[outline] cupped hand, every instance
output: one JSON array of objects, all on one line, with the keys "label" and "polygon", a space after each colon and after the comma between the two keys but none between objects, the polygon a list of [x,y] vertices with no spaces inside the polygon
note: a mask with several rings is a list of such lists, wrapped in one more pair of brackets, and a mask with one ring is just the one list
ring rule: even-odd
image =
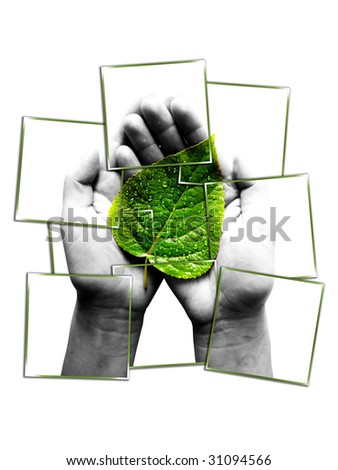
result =
[{"label": "cupped hand", "polygon": [[[264,273],[273,273],[274,247],[269,236],[269,207],[268,198],[264,185],[260,182],[248,181],[236,183],[224,183],[225,199],[225,216],[219,251],[216,260],[216,266],[207,273],[197,278],[186,280],[165,276],[167,282],[183,306],[194,326],[196,357],[204,360],[208,343],[215,303],[218,269],[222,266]],[[207,138],[207,133],[196,114],[181,96],[164,102],[154,97],[148,97],[140,102],[132,113],[126,117],[123,124],[126,137],[124,144],[115,147],[115,154],[120,163],[124,162],[124,166],[135,165],[138,160],[144,165],[157,160],[166,155],[175,153],[189,146],[194,145]],[[226,271],[226,281],[220,284],[219,308],[230,321],[245,322],[247,318],[253,318],[260,315],[272,288],[271,277],[248,277],[234,271]],[[219,156],[219,162],[225,180],[243,180],[253,176],[235,159],[233,168]],[[251,238],[246,232],[248,223],[254,216],[266,220],[266,224],[255,224],[259,234]]]},{"label": "cupped hand", "polygon": [[[120,172],[107,170],[107,163],[99,151],[93,151],[81,160],[77,166],[65,177],[63,204],[63,218],[66,223],[63,227],[65,253],[70,274],[110,275],[112,266],[121,265],[136,264],[140,262],[121,250],[112,237],[111,228],[106,228],[108,211],[122,184]],[[72,276],[72,281],[78,293],[78,299],[73,318],[63,369],[63,375],[111,375],[115,372],[126,374],[126,338],[128,334],[128,318],[130,294],[124,278],[116,278],[115,283],[109,278]],[[174,153],[203,139],[203,130],[193,115],[186,119],[187,112],[184,101],[180,99],[168,100],[166,104],[153,97],[149,97],[142,100],[129,111],[118,130],[110,147],[109,168],[134,167],[151,164],[166,155]],[[144,313],[164,277],[158,270],[148,267],[148,288],[144,289],[143,268],[125,267],[123,274],[132,274],[131,364],[133,362],[142,325]],[[138,169],[127,169],[123,174],[125,179],[131,177]]]}]

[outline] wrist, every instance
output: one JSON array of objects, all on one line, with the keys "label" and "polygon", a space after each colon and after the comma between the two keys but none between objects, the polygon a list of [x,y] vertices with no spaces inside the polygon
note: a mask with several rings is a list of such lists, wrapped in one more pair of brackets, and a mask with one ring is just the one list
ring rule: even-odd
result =
[{"label": "wrist", "polygon": [[202,323],[193,322],[193,335],[195,355],[196,362],[200,363],[201,362],[205,364],[208,351],[209,345],[212,322],[208,322]]},{"label": "wrist", "polygon": [[271,351],[270,338],[265,309],[264,307],[254,312],[250,312],[250,315],[239,316],[238,312],[226,311],[218,312],[212,337],[208,366],[213,369],[218,369],[247,374],[267,376],[272,377]]},{"label": "wrist", "polygon": [[[137,343],[134,336],[139,336],[142,324],[139,326],[141,316],[137,316],[139,321],[134,326],[129,324],[129,309],[95,305],[89,302],[78,299],[74,312],[70,330],[69,339],[62,371],[62,375],[75,376],[106,376],[127,377],[130,357],[135,354]],[[134,330],[134,334],[129,335],[130,329]]]}]

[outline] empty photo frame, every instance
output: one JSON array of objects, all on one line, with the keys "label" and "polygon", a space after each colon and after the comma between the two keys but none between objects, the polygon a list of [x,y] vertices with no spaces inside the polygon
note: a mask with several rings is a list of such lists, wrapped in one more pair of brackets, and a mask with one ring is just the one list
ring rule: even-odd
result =
[{"label": "empty photo frame", "polygon": [[27,278],[25,363],[24,377],[39,377],[66,378],[71,376],[61,374],[68,342],[73,313],[77,298],[75,289],[71,282],[95,282],[98,288],[117,285],[121,288],[121,282],[125,287],[125,295],[130,308],[126,312],[126,333],[122,342],[120,339],[119,353],[116,357],[116,363],[112,362],[110,371],[114,374],[107,376],[101,374],[97,376],[89,375],[87,373],[72,375],[71,378],[129,379],[130,345],[130,316],[131,278],[126,276],[87,276],[63,274],[28,273]]},{"label": "empty photo frame", "polygon": [[284,174],[290,94],[290,88],[286,87],[250,85],[215,82],[208,82],[208,98],[210,121],[210,134],[215,133],[217,149],[221,166],[223,161],[231,168],[234,157],[238,157],[245,166],[251,169],[251,177],[279,176]]},{"label": "empty photo frame", "polygon": [[[70,121],[25,117],[22,123],[21,146],[17,190],[15,218],[17,221],[34,222],[45,222],[49,221],[66,222],[83,225],[106,226],[106,222],[93,211],[84,217],[80,209],[63,217],[62,211],[65,176],[76,168],[78,174],[84,161],[94,154],[98,161],[102,159],[104,165],[104,126],[100,123]],[[78,201],[81,209],[86,198],[79,196]],[[103,206],[104,201],[96,201]],[[84,177],[87,169],[88,165],[84,169]],[[108,211],[109,204],[103,211]],[[115,183],[119,186],[119,179]]]},{"label": "empty photo frame", "polygon": [[[320,282],[274,276],[222,267],[220,276],[213,324],[206,366],[206,370],[257,377],[304,385],[309,384],[318,325],[324,289],[324,284]],[[241,296],[240,302],[246,313],[242,313],[238,304],[236,311],[229,312],[226,299],[232,298],[236,293]],[[264,374],[264,363],[269,361],[269,348],[271,348],[272,373]],[[263,290],[266,290],[267,299],[265,306],[255,307]],[[246,303],[246,298],[251,300]]]},{"label": "empty photo frame", "polygon": [[[225,181],[223,183],[226,195],[229,194],[229,205],[226,209],[223,227],[229,248],[228,252],[225,248],[223,260],[218,257],[219,266],[225,265],[229,267],[289,277],[316,277],[317,273],[309,178],[307,174],[300,174],[271,178]],[[267,270],[266,266],[262,267],[262,257],[255,257],[255,253],[270,241],[274,243],[274,261]],[[207,194],[216,183],[205,183]],[[230,250],[236,251],[236,256],[228,257]],[[239,200],[238,193],[234,196],[235,191],[243,192]],[[231,203],[233,197],[237,198]],[[208,231],[212,234],[212,228]]]},{"label": "empty photo frame", "polygon": [[[114,141],[126,114],[134,111],[135,106],[148,96],[155,96],[162,100],[179,96],[184,98],[195,112],[207,133],[209,129],[209,121],[207,100],[205,60],[186,60],[188,61],[157,63],[103,66],[101,70],[103,101],[106,129],[106,142],[107,156],[111,156],[114,152]],[[108,169],[114,170],[119,168],[110,163],[111,158],[108,158]],[[209,162],[212,159],[209,154]]]}]

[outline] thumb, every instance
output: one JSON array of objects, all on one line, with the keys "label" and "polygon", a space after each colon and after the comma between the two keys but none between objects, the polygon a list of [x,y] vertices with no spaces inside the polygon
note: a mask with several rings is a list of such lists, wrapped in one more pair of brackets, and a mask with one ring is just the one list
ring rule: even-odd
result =
[{"label": "thumb", "polygon": [[98,151],[92,151],[87,154],[74,168],[69,171],[65,178],[64,184],[63,201],[63,207],[64,209],[77,207],[86,208],[90,207],[93,202],[93,192],[92,185],[98,175],[100,168],[100,157]]},{"label": "thumb", "polygon": [[254,178],[255,172],[253,165],[244,162],[235,156],[233,164],[233,176],[236,181],[237,186],[240,192],[241,206],[241,210],[244,218],[247,219],[251,217],[258,217],[264,219],[267,223],[269,222],[270,206],[270,200],[268,188],[265,179]]}]

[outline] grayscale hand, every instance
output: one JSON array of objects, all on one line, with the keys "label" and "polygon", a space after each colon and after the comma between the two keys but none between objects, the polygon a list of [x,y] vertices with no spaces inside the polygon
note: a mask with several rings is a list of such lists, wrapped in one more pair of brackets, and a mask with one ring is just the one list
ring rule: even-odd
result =
[{"label": "grayscale hand", "polygon": [[[126,348],[119,349],[121,344],[126,345],[128,332],[129,292],[124,281],[112,283],[110,279],[74,277],[72,281],[77,291],[78,299],[74,314],[62,375],[111,375],[116,372],[116,363],[125,363]],[[66,176],[64,185],[63,216],[65,220],[81,221],[85,223],[106,226],[109,207],[121,187],[121,173],[116,171],[107,171],[106,161],[97,151],[93,151],[82,159],[74,169]],[[111,265],[122,265],[140,262],[120,249],[113,238],[110,229],[64,225],[62,229],[64,236],[64,248],[70,274],[86,274],[111,275]],[[140,166],[140,162],[130,147],[123,144],[131,137],[133,147],[139,156],[147,155],[147,163],[152,163],[163,155],[156,149],[144,128],[139,129],[140,120],[135,107],[135,113],[131,112],[125,119],[123,124],[127,133],[118,131],[111,147],[110,166]],[[131,343],[131,362],[133,362],[142,325],[144,313],[163,279],[162,274],[157,270],[150,267],[148,271],[148,289],[143,288],[143,268],[133,268]],[[106,343],[107,355],[121,356],[120,360],[111,363],[97,350],[100,343]],[[142,140],[134,139],[133,131],[135,127],[142,132]],[[135,171],[125,171],[125,178],[129,178]],[[165,132],[161,138],[166,138]]]},{"label": "grayscale hand", "polygon": [[[267,375],[272,375],[270,356],[269,337],[266,324],[264,306],[272,287],[271,278],[249,277],[236,272],[226,271],[224,275],[220,294],[219,309],[222,313],[221,321],[217,323],[215,331],[216,343],[221,345],[228,344],[229,338],[228,331],[236,332],[235,337],[230,338],[238,354],[234,358],[225,347],[218,347],[217,366],[230,369],[234,367],[242,371],[253,371]],[[181,97],[170,99],[165,103],[153,97],[147,97],[140,104],[139,111],[128,117],[125,122],[125,131],[135,148],[140,148],[138,153],[125,146],[125,154],[130,160],[137,159],[144,164],[161,158],[165,155],[175,153],[186,147],[194,145],[208,137],[198,117]],[[234,184],[224,184],[225,194],[225,222],[230,217],[232,221],[222,235],[217,261],[217,265],[266,273],[273,271],[274,255],[274,247],[269,237],[268,224],[260,226],[260,234],[266,238],[258,244],[244,236],[242,240],[235,242],[230,240],[244,229],[250,217],[267,217],[268,201],[264,185],[256,182]],[[166,280],[187,313],[193,324],[196,360],[204,363],[207,351],[216,294],[215,268],[196,279],[184,280],[166,276]],[[220,165],[225,180],[243,179],[252,177],[235,159],[233,170],[220,156]],[[254,344],[255,349],[249,358],[245,352],[249,343]],[[221,327],[218,332],[218,323]]]}]

